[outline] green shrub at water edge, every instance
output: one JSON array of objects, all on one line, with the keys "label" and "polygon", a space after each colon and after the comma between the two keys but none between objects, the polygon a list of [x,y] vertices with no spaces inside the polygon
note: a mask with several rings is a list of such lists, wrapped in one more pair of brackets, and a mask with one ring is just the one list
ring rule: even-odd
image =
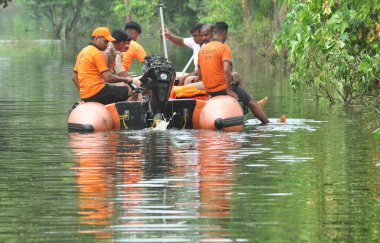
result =
[{"label": "green shrub at water edge", "polygon": [[287,15],[281,30],[275,38],[275,42],[277,50],[285,49],[291,66],[290,83],[295,90],[309,86],[316,95],[328,98],[331,103],[342,101],[346,104],[356,104],[369,97],[375,100],[380,98],[380,2],[370,0],[322,1],[312,0],[310,1],[297,1],[293,6],[292,10]]}]

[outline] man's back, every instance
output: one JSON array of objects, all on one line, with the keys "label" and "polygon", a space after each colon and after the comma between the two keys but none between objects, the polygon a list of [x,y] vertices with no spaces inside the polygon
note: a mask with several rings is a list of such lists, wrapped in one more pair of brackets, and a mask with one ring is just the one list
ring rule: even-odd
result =
[{"label": "man's back", "polygon": [[91,96],[95,94],[101,90],[105,86],[105,82],[102,77],[101,73],[108,70],[105,58],[104,53],[94,46],[89,44],[87,47],[83,48],[81,52],[78,54],[76,64],[74,70],[78,73],[78,77],[80,85],[80,94],[81,98],[86,98]]},{"label": "man's back", "polygon": [[216,92],[221,90],[226,89],[226,83],[225,79],[223,65],[224,61],[231,62],[232,57],[230,48],[219,40],[214,40],[209,43],[205,45],[200,49],[198,63],[201,70],[202,80],[205,87],[208,92]]}]

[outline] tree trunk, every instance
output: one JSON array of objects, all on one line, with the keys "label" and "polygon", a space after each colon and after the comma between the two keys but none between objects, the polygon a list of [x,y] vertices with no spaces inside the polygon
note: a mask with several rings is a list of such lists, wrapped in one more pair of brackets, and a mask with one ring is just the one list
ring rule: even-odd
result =
[{"label": "tree trunk", "polygon": [[249,20],[250,18],[251,20],[252,15],[250,7],[251,7],[251,1],[249,0],[242,0],[241,3],[243,14],[244,18]]},{"label": "tree trunk", "polygon": [[[126,17],[126,22],[128,22],[132,21],[132,16],[131,12],[129,12]],[[127,12],[128,0],[124,0],[125,11],[126,10]]]},{"label": "tree trunk", "polygon": [[[281,26],[284,20],[287,8],[287,1],[284,0],[280,9],[278,9],[277,2],[277,0],[272,0],[274,13],[273,14],[273,22],[274,32],[278,32],[281,30]],[[273,41],[268,48],[268,52],[270,53],[274,53],[274,51],[275,47]],[[284,58],[288,57],[287,56],[285,49],[282,49],[280,55]]]},{"label": "tree trunk", "polygon": [[287,1],[284,1],[280,9],[279,14],[279,18],[280,26],[282,25],[283,21],[284,21],[288,6],[287,3]]},{"label": "tree trunk", "polygon": [[132,14],[130,13],[129,12],[126,18],[126,22],[128,22],[132,21]]},{"label": "tree trunk", "polygon": [[71,20],[71,21],[66,24],[65,33],[65,38],[68,39],[70,38],[71,34],[76,28],[76,26],[78,22],[81,15],[82,5],[83,7],[84,1],[85,0],[79,0],[77,6],[72,6],[72,7],[74,14]]},{"label": "tree trunk", "polygon": [[280,25],[279,14],[279,10],[277,5],[277,1],[276,0],[272,0],[273,8],[274,11],[273,16],[274,31],[277,32],[280,30]]},{"label": "tree trunk", "polygon": [[283,23],[286,13],[287,7],[287,2],[285,1],[283,2],[281,7],[279,11],[277,4],[277,0],[272,0],[274,12],[273,14],[274,20],[274,28],[275,32],[276,32],[280,31],[282,23]]}]

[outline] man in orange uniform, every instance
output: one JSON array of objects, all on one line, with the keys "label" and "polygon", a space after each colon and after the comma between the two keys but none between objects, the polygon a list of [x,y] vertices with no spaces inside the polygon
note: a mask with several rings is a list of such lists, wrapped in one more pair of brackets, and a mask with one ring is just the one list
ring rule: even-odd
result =
[{"label": "man in orange uniform", "polygon": [[133,95],[132,89],[127,86],[113,86],[105,84],[110,83],[122,82],[130,84],[134,81],[131,77],[120,77],[111,73],[108,69],[105,55],[103,51],[106,49],[109,42],[113,42],[116,40],[112,37],[108,28],[104,27],[98,27],[92,33],[92,37],[89,45],[82,49],[82,51],[78,54],[72,77],[72,79],[77,88],[80,92],[80,96],[83,101],[88,102],[92,101],[104,104],[108,104],[120,101],[126,100]]},{"label": "man in orange uniform", "polygon": [[129,49],[125,52],[123,54],[123,65],[125,70],[128,71],[130,68],[132,62],[136,57],[140,63],[143,63],[147,55],[143,47],[138,43],[137,42],[138,36],[142,33],[141,26],[137,23],[133,21],[131,21],[126,23],[124,29],[128,34],[132,36],[132,41],[130,42]]},{"label": "man in orange uniform", "polygon": [[227,95],[237,98],[250,108],[252,112],[263,124],[267,124],[269,121],[265,114],[253,97],[251,96],[237,84],[232,84],[232,57],[231,50],[224,42],[226,41],[228,34],[228,25],[223,22],[216,22],[213,27],[213,37],[210,42],[202,47],[199,52],[198,62],[199,68],[200,80],[202,80],[206,90],[212,96],[223,95]]}]

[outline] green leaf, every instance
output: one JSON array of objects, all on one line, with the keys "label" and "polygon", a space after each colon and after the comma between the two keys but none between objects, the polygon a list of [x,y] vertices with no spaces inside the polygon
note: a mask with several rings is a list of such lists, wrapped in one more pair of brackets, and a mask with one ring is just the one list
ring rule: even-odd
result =
[{"label": "green leaf", "polygon": [[359,71],[366,73],[367,71],[370,67],[368,63],[366,62],[361,62],[359,66],[358,67]]},{"label": "green leaf", "polygon": [[333,45],[334,47],[334,42],[333,42],[329,40],[330,41],[326,41],[325,44],[325,49],[330,49]]},{"label": "green leaf", "polygon": [[348,42],[349,41],[349,37],[347,33],[344,33],[340,35],[340,40],[344,42]]},{"label": "green leaf", "polygon": [[380,127],[376,129],[373,133],[375,139],[380,139]]}]

